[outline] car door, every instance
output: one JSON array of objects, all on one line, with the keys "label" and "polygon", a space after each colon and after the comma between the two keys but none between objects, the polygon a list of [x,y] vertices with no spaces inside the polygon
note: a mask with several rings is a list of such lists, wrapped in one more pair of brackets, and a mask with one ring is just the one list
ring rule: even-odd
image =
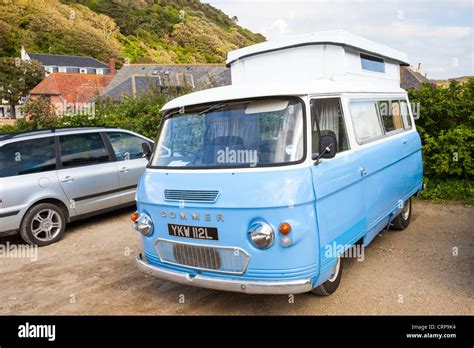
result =
[{"label": "car door", "polygon": [[340,98],[325,98],[323,99],[312,99],[311,104],[312,157],[317,156],[318,152],[318,125],[321,132],[332,131],[336,136],[338,145],[336,157],[323,160],[311,167],[314,190],[316,198],[316,209],[320,239],[321,269],[323,270],[334,262],[334,253],[328,253],[328,251],[334,250],[334,246],[346,248],[362,237],[365,232],[366,225],[362,176],[359,169],[360,164],[358,153],[351,150],[346,130],[346,125],[341,104]]},{"label": "car door", "polygon": [[122,204],[133,202],[135,199],[136,188],[141,176],[145,170],[148,161],[144,156],[142,145],[144,143],[149,143],[152,147],[152,143],[146,139],[126,132],[114,131],[109,131],[107,135],[116,158],[115,164],[118,172],[121,192],[120,193],[120,200]]},{"label": "car door", "polygon": [[64,135],[58,136],[58,140],[60,157],[60,164],[58,172],[58,178],[65,193],[71,203],[71,207],[75,210],[78,215],[98,211],[115,206],[120,204],[120,191],[118,174],[112,156],[109,152],[101,132],[91,132],[89,133],[84,133]]},{"label": "car door", "polygon": [[7,143],[0,147],[0,232],[18,229],[22,220],[23,215],[30,206],[35,202],[44,198],[52,198],[61,200],[63,203],[67,203],[67,199],[61,189],[57,179],[56,164],[55,142],[53,136],[49,136]]}]

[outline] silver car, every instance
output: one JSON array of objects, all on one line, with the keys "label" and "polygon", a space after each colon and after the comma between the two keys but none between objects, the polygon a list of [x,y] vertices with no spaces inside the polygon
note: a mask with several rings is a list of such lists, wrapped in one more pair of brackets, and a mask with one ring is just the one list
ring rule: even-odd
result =
[{"label": "silver car", "polygon": [[146,158],[153,143],[150,139],[130,131],[106,127],[68,128],[42,130],[22,133],[0,134],[0,236],[10,235],[19,233],[26,243],[42,246],[54,243],[62,237],[67,222],[134,204],[136,187],[148,161]]}]

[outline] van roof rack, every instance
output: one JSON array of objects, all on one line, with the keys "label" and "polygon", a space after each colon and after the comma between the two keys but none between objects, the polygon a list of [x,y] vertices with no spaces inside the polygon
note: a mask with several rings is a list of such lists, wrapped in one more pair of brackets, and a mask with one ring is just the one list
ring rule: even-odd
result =
[{"label": "van roof rack", "polygon": [[47,128],[28,131],[8,133],[0,133],[0,140],[6,140],[19,137],[27,136],[37,134],[51,133],[55,133],[58,131],[74,130],[74,129],[78,130],[85,129],[115,129],[118,127],[110,126],[72,126],[68,127]]}]

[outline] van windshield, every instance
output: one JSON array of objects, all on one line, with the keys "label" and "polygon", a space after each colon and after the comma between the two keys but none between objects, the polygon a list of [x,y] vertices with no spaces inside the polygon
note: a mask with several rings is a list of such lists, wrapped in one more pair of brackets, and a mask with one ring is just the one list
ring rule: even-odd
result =
[{"label": "van windshield", "polygon": [[165,120],[151,161],[151,167],[208,168],[254,167],[292,164],[304,161],[304,126],[303,103],[299,98],[271,98],[231,102],[225,102],[186,109],[184,113],[171,116]]}]

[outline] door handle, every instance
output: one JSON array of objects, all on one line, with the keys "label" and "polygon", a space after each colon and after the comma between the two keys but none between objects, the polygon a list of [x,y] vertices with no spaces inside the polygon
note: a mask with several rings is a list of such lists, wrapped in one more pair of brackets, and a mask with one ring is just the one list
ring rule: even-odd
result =
[{"label": "door handle", "polygon": [[120,171],[120,172],[125,173],[126,173],[130,170],[126,167],[122,167]]},{"label": "door handle", "polygon": [[60,181],[64,182],[69,182],[75,180],[70,176],[66,176],[65,178]]},{"label": "door handle", "polygon": [[405,138],[401,140],[402,144],[406,144],[407,143],[407,139]]},{"label": "door handle", "polygon": [[361,165],[360,167],[359,165],[358,170],[360,172],[362,176],[366,175],[366,172],[365,167],[364,169]]}]

